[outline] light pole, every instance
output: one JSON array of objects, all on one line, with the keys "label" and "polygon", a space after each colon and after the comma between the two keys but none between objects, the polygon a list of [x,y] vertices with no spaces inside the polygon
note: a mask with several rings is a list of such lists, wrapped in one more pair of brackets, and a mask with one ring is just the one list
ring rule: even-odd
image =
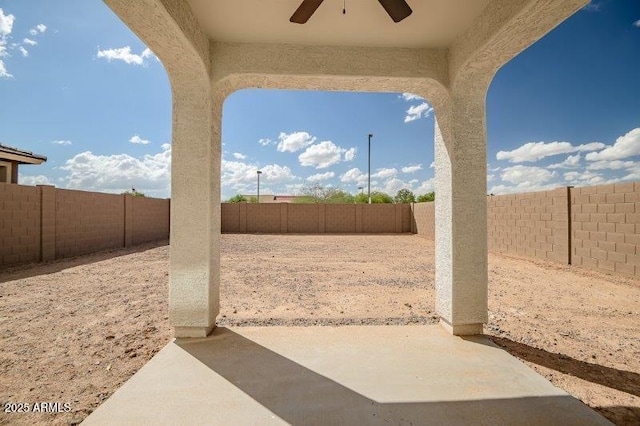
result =
[{"label": "light pole", "polygon": [[368,137],[368,204],[371,204],[371,139],[373,136],[373,134],[369,134]]},{"label": "light pole", "polygon": [[260,201],[260,176],[262,173],[262,171],[258,170],[257,173],[257,203],[261,202]]}]

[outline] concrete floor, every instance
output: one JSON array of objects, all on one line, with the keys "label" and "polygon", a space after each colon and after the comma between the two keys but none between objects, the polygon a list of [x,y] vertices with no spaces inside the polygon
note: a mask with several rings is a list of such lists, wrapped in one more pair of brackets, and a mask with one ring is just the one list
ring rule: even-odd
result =
[{"label": "concrete floor", "polygon": [[279,424],[336,425],[377,424],[481,425],[606,425],[608,421],[571,396],[556,387],[512,356],[482,337],[464,338],[450,336],[439,326],[346,326],[342,327],[251,327],[217,328],[209,338],[174,341],[168,345],[84,421],[86,425],[143,424],[198,425]]}]

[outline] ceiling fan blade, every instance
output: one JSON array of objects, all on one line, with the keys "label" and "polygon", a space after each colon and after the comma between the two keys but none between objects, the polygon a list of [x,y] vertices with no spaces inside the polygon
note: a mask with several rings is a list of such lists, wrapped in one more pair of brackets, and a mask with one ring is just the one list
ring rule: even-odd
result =
[{"label": "ceiling fan blade", "polygon": [[398,23],[410,15],[412,14],[412,10],[405,0],[379,0],[379,2],[390,16],[394,22]]},{"label": "ceiling fan blade", "polygon": [[317,9],[324,0],[303,0],[299,7],[293,14],[290,19],[290,22],[294,23],[303,24],[307,22]]}]

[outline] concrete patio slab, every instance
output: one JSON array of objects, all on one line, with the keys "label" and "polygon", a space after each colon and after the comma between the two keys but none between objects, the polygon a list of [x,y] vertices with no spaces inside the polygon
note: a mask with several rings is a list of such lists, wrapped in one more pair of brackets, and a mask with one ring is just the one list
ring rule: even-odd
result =
[{"label": "concrete patio slab", "polygon": [[605,425],[610,423],[585,405],[553,385],[519,361],[483,337],[453,337],[440,326],[346,326],[342,327],[250,327],[218,328],[207,338],[174,341],[168,345],[84,421],[86,425],[139,424],[159,425],[234,424],[291,424],[346,425],[363,424],[450,425],[454,424],[563,425]]}]

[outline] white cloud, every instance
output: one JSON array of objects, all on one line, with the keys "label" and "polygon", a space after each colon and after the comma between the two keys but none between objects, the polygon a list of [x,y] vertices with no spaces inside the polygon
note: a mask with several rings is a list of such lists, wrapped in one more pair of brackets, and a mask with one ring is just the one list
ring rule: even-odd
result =
[{"label": "white cloud", "polygon": [[563,162],[550,165],[546,168],[552,169],[563,168],[575,168],[580,166],[581,154],[577,154],[575,155],[571,155],[566,158]]},{"label": "white cloud", "polygon": [[307,148],[298,158],[302,166],[311,166],[317,169],[325,168],[340,162],[342,155],[346,150],[336,145],[330,141],[324,141]]},{"label": "white cloud", "polygon": [[615,144],[612,146],[608,146],[600,152],[594,152],[587,154],[585,158],[589,161],[608,160],[617,160],[633,156],[640,155],[640,128],[635,128],[624,135],[617,138]]},{"label": "white cloud", "polygon": [[47,176],[41,175],[34,175],[36,176],[29,175],[25,175],[19,174],[18,179],[19,184],[32,186],[39,185],[54,185]]},{"label": "white cloud", "polygon": [[503,170],[501,177],[503,181],[505,181],[516,184],[540,184],[551,180],[555,174],[544,168],[516,165],[517,166],[508,167]]},{"label": "white cloud", "polygon": [[148,140],[142,139],[139,135],[135,135],[130,138],[129,142],[133,144],[139,144],[146,145],[150,143],[150,141]]},{"label": "white cloud", "polygon": [[276,143],[276,142],[268,138],[261,138],[263,139],[259,139],[258,143],[263,146],[275,145]]},{"label": "white cloud", "polygon": [[30,46],[34,46],[38,44],[37,42],[28,38],[24,38],[23,41],[23,43],[28,45]]},{"label": "white cloud", "polygon": [[549,190],[557,188],[562,185],[553,183],[547,184],[533,184],[528,182],[512,186],[504,185],[502,184],[491,187],[488,192],[495,195],[509,194],[531,192],[542,191]]},{"label": "white cloud", "polygon": [[97,54],[97,58],[103,58],[110,62],[115,60],[119,60],[124,62],[128,64],[139,65],[146,65],[147,62],[145,60],[153,55],[151,51],[147,48],[139,55],[131,52],[131,46],[124,46],[126,47],[111,49],[99,50]]},{"label": "white cloud", "polygon": [[374,178],[379,178],[383,179],[391,177],[396,176],[398,172],[397,169],[393,168],[381,168],[376,170],[376,172],[371,175]]},{"label": "white cloud", "polygon": [[34,36],[40,33],[44,33],[47,29],[47,26],[43,24],[39,24],[35,27],[31,29],[30,29],[29,33],[33,36]]},{"label": "white cloud", "polygon": [[422,165],[420,164],[417,165],[402,167],[401,172],[409,174],[414,173],[420,170],[422,170]]},{"label": "white cloud", "polygon": [[428,103],[424,102],[420,104],[412,106],[406,111],[406,116],[403,122],[407,123],[421,118],[427,118],[433,111],[433,109]]},{"label": "white cloud", "polygon": [[245,160],[247,158],[246,155],[239,153],[233,153],[233,157],[240,160]]},{"label": "white cloud", "polygon": [[[5,14],[2,8],[0,8],[0,58],[7,55],[7,49],[6,47],[11,33],[13,28],[13,24],[15,20],[15,16],[10,14],[6,15]],[[11,78],[13,77],[6,69],[4,62],[0,59],[0,78]]]},{"label": "white cloud", "polygon": [[344,153],[344,160],[347,161],[353,161],[357,152],[357,148],[353,147],[349,149]]},{"label": "white cloud", "polygon": [[635,21],[633,25],[636,27],[640,28],[640,20],[636,20],[638,21]]},{"label": "white cloud", "polygon": [[551,182],[556,176],[555,172],[551,172],[544,168],[540,167],[516,165],[511,167],[504,168],[501,175],[502,181],[514,184],[510,185],[501,184],[495,185],[489,189],[489,193],[496,194],[518,193],[538,191],[551,189],[560,185]]},{"label": "white cloud", "polygon": [[344,183],[357,183],[359,186],[367,182],[367,174],[363,172],[358,168],[352,168],[342,175],[340,180]]},{"label": "white cloud", "polygon": [[574,185],[581,186],[587,186],[603,184],[608,181],[601,175],[597,173],[590,171],[578,172],[580,171],[573,171],[571,172],[566,172],[563,176],[566,181]]},{"label": "white cloud", "polygon": [[332,178],[336,176],[334,172],[327,172],[325,173],[312,175],[308,177],[307,178],[308,181],[313,182],[318,182],[327,180]]},{"label": "white cloud", "polygon": [[261,181],[263,181],[276,184],[289,182],[298,178],[293,175],[291,169],[286,166],[281,166],[276,164],[272,164],[263,167],[262,169]]},{"label": "white cloud", "polygon": [[600,150],[606,146],[602,143],[596,142],[575,146],[568,142],[529,142],[511,151],[499,151],[496,156],[498,160],[507,160],[512,163],[530,162],[534,162],[546,157],[569,153]]},{"label": "white cloud", "polygon": [[68,140],[56,140],[52,141],[52,144],[61,145],[65,146],[72,145],[72,142]]},{"label": "white cloud", "polygon": [[8,36],[12,32],[13,24],[15,20],[15,16],[11,14],[5,15],[5,14],[2,8],[0,8],[0,37]]},{"label": "white cloud", "polygon": [[294,132],[289,134],[282,132],[278,137],[279,141],[277,145],[277,150],[281,152],[295,152],[314,143],[316,138],[312,136],[306,132]]},{"label": "white cloud", "polygon": [[592,12],[599,12],[601,8],[601,4],[598,3],[592,0],[592,1],[583,7],[582,10]]},{"label": "white cloud", "polygon": [[65,165],[59,168],[69,173],[64,179],[68,188],[117,193],[134,188],[149,195],[167,196],[169,192],[171,156],[171,144],[163,144],[161,153],[153,155],[146,155],[141,158],[136,158],[126,154],[102,155],[95,155],[89,151],[83,152],[66,161]]},{"label": "white cloud", "polygon": [[403,93],[399,96],[404,100],[409,102],[412,101],[424,101],[424,97],[423,99],[421,96],[411,93]]},{"label": "white cloud", "polygon": [[18,48],[19,50],[23,56],[23,57],[27,57],[29,54],[29,53],[23,46],[19,46]]},{"label": "white cloud", "polygon": [[222,160],[221,169],[221,182],[223,187],[230,187],[237,191],[246,192],[249,190],[254,191],[257,183],[257,170],[263,171],[260,177],[261,182],[276,184],[286,183],[294,181],[298,179],[287,166],[282,166],[275,164],[267,165],[263,167],[238,161],[230,161]]},{"label": "white cloud", "polygon": [[610,161],[606,160],[598,161],[587,165],[586,170],[615,170],[626,169],[640,166],[640,162],[631,161],[613,160]]},{"label": "white cloud", "polygon": [[1,59],[0,62],[0,78],[12,78],[13,76],[13,75],[9,73],[6,69],[4,62]]},{"label": "white cloud", "polygon": [[435,188],[435,178],[431,178],[427,180],[422,182],[413,192],[417,195],[428,194],[426,193],[434,192]]}]

